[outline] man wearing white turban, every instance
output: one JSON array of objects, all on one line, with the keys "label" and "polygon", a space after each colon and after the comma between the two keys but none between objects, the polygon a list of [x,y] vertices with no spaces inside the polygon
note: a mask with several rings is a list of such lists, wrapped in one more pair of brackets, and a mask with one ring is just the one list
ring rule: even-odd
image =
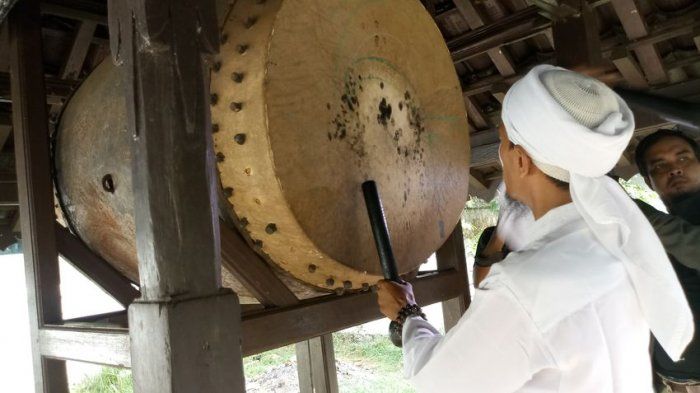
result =
[{"label": "man wearing white turban", "polygon": [[507,195],[529,207],[535,220],[524,245],[493,266],[475,294],[473,302],[460,322],[443,337],[423,318],[415,304],[410,285],[380,281],[377,292],[380,309],[388,317],[402,322],[405,372],[420,392],[625,392],[652,392],[652,377],[648,350],[650,329],[671,358],[678,360],[693,334],[693,319],[686,300],[662,246],[646,219],[620,187],[605,174],[614,167],[634,131],[634,117],[625,102],[601,82],[557,67],[543,65],[535,68],[509,90],[503,102],[500,152]]}]

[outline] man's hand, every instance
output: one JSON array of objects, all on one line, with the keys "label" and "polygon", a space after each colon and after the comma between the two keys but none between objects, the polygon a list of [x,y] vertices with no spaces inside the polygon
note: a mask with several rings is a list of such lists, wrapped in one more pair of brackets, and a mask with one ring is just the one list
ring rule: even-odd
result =
[{"label": "man's hand", "polygon": [[396,320],[399,312],[404,306],[411,304],[416,304],[415,301],[411,284],[406,282],[400,284],[398,283],[387,280],[382,280],[377,283],[377,289],[378,303],[381,313],[392,320]]}]

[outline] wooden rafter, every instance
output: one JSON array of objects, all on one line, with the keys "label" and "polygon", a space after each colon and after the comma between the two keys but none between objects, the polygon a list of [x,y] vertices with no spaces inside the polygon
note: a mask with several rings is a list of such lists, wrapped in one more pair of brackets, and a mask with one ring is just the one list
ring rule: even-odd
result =
[{"label": "wooden rafter", "polygon": [[611,60],[623,77],[632,88],[643,89],[648,87],[648,84],[635,58],[624,48],[619,48],[611,53]]},{"label": "wooden rafter", "polygon": [[[501,75],[510,75],[515,74],[516,70],[511,58],[506,48],[494,48],[487,51],[488,56],[494,64]],[[454,0],[455,4],[460,13],[464,18],[471,29],[475,30],[484,26],[484,18],[481,16],[473,5],[471,0]]]},{"label": "wooden rafter", "polygon": [[[632,40],[643,38],[649,33],[647,26],[634,0],[612,0],[611,3],[628,37]],[[660,56],[656,47],[652,44],[635,47],[636,54],[650,84],[658,84],[666,82],[668,79]]]}]

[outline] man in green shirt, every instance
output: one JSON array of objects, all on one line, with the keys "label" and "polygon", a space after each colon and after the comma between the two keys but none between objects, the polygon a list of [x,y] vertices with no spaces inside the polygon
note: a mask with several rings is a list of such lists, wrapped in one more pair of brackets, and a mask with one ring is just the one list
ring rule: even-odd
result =
[{"label": "man in green shirt", "polygon": [[[693,312],[696,327],[700,319],[700,148],[695,140],[678,131],[670,130],[660,130],[642,139],[636,150],[636,163],[647,184],[658,194],[670,213],[664,213],[641,201],[636,202],[647,217],[657,233],[666,250]],[[700,329],[696,329],[694,338],[686,349],[681,360],[674,363],[658,344],[654,341],[653,358],[653,367],[665,386],[663,392],[700,392]]]}]

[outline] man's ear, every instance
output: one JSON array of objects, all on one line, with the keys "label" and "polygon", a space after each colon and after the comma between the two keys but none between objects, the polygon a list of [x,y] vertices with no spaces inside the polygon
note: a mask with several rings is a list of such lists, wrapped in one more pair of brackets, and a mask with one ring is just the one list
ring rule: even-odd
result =
[{"label": "man's ear", "polygon": [[524,177],[532,173],[530,172],[535,168],[534,164],[532,160],[524,149],[521,146],[517,145],[513,148],[516,150],[517,158],[517,169],[520,177]]}]

